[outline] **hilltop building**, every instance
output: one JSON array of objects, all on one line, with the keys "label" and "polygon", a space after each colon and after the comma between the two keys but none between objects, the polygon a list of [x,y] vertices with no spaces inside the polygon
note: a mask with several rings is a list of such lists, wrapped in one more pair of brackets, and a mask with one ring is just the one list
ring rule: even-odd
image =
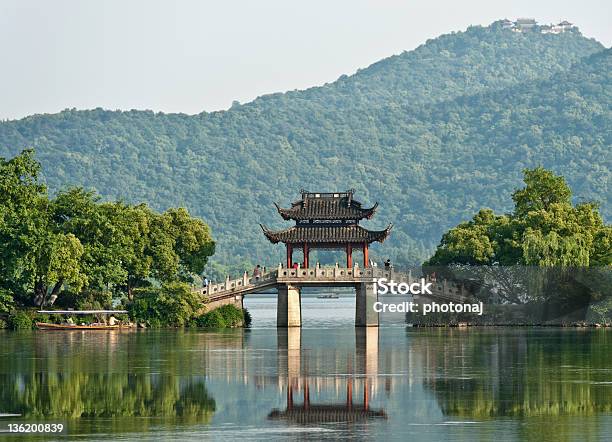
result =
[{"label": "hilltop building", "polygon": [[499,22],[501,28],[523,33],[526,32],[539,32],[543,34],[560,34],[566,32],[577,31],[578,29],[574,24],[565,20],[555,24],[539,25],[535,19],[531,18],[519,18],[514,21],[505,18]]},{"label": "hilltop building", "polygon": [[537,26],[537,22],[535,19],[531,18],[518,18],[514,23],[514,28],[512,29],[516,32],[521,32],[532,31]]},{"label": "hilltop building", "polygon": [[541,32],[544,33],[560,34],[561,33],[577,30],[576,26],[574,24],[567,21],[562,21],[557,24],[546,25],[541,27]]}]

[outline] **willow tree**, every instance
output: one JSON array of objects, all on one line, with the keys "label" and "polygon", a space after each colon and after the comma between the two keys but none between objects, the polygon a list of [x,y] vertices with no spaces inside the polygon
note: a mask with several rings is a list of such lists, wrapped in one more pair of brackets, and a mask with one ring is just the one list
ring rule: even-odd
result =
[{"label": "willow tree", "polygon": [[[612,262],[612,227],[604,223],[597,204],[592,202],[572,204],[572,193],[564,178],[542,168],[524,171],[525,186],[515,191],[512,196],[515,204],[514,212],[506,215],[495,215],[491,209],[480,210],[470,221],[462,223],[445,233],[435,253],[425,264],[431,266],[446,266],[439,270],[446,277],[468,273],[486,289],[481,292],[483,298],[495,297],[502,303],[536,302],[541,320],[567,321],[584,319],[590,306],[599,307],[598,317],[608,321],[612,315],[609,291],[610,269]],[[608,281],[608,285],[596,283],[596,281]]]},{"label": "willow tree", "polygon": [[612,240],[612,227],[604,223],[597,204],[590,202],[573,205],[571,201],[571,191],[564,178],[542,168],[524,171],[525,186],[515,191],[512,196],[516,206],[512,214],[498,216],[489,209],[480,210],[471,221],[461,223],[444,234],[434,254],[426,264],[431,265],[465,264],[474,265],[524,265],[547,266],[604,266],[612,264],[611,244]]}]

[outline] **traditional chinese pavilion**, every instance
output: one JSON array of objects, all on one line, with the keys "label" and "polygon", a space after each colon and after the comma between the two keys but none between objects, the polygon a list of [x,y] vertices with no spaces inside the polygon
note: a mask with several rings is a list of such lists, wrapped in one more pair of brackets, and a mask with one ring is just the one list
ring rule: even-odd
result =
[{"label": "traditional chinese pavilion", "polygon": [[309,267],[309,252],[313,249],[338,249],[345,250],[347,267],[353,267],[352,252],[355,248],[363,251],[364,267],[369,267],[368,248],[370,243],[377,241],[382,243],[389,235],[392,224],[382,231],[375,231],[369,230],[359,225],[359,221],[363,219],[370,219],[378,208],[378,203],[369,208],[363,208],[361,202],[354,200],[354,189],[346,192],[328,193],[317,193],[301,191],[301,199],[292,203],[290,208],[282,208],[275,204],[280,215],[286,220],[294,220],[296,224],[288,229],[277,231],[271,230],[261,225],[263,231],[268,240],[274,244],[281,242],[286,243],[287,255],[287,267],[293,267],[292,255],[295,249],[302,249],[304,258],[303,267]]}]

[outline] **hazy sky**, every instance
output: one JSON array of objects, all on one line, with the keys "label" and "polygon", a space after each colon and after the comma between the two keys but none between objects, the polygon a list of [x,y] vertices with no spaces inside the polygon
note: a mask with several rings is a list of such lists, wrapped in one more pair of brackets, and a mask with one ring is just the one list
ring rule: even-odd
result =
[{"label": "hazy sky", "polygon": [[472,0],[468,1],[450,0],[404,1],[396,0],[215,0],[0,0],[0,38],[2,67],[0,71],[0,119],[18,118],[35,113],[56,112],[66,108],[149,109],[158,111],[194,113],[228,108],[234,99],[244,103],[262,94],[304,88],[333,81],[343,74],[349,74],[382,58],[411,49],[440,34],[464,29],[471,24],[488,24],[499,18],[533,17],[543,23],[566,19],[577,24],[585,35],[595,38],[608,47],[612,44],[612,2],[608,0]]}]

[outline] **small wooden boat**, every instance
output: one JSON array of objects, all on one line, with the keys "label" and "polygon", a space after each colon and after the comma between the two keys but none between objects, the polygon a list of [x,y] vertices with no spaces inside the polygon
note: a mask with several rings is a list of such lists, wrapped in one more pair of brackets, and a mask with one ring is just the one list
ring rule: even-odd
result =
[{"label": "small wooden boat", "polygon": [[326,295],[322,295],[316,297],[319,299],[338,299],[339,297],[338,295],[330,294]]},{"label": "small wooden boat", "polygon": [[129,326],[115,325],[94,324],[88,325],[64,324],[45,323],[41,322],[36,322],[36,327],[41,330],[114,330],[124,328],[129,328]]}]

